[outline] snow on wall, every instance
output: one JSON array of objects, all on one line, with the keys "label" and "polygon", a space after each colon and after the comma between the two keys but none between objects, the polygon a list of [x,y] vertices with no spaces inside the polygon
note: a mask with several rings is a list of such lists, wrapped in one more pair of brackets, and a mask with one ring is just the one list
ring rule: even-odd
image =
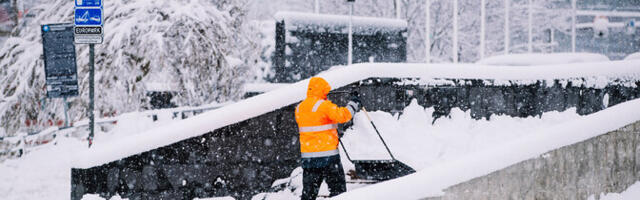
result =
[{"label": "snow on wall", "polygon": [[[320,14],[291,12],[277,12],[274,17],[278,21],[284,21],[286,30],[293,31],[310,30],[308,29],[342,33],[348,33],[349,16],[345,15],[336,15]],[[397,19],[381,18],[367,17],[353,16],[353,30],[354,34],[373,34],[377,32],[398,32],[407,29],[407,21]]]},{"label": "snow on wall", "polygon": [[528,159],[537,157],[549,151],[580,142],[606,133],[640,120],[640,100],[632,100],[609,108],[603,111],[588,115],[582,118],[553,126],[543,127],[537,130],[538,134],[533,134],[529,136],[520,138],[505,145],[466,155],[454,160],[444,162],[424,169],[413,174],[349,192],[332,199],[418,199],[428,197],[442,196],[444,188],[478,177],[482,176]]},{"label": "snow on wall", "polygon": [[487,58],[481,60],[475,63],[480,64],[488,65],[515,66],[528,66],[539,65],[562,64],[576,63],[593,62],[602,62],[609,61],[608,57],[600,54],[590,53],[556,53],[548,54],[534,53],[529,54],[518,54],[500,55]]},{"label": "snow on wall", "polygon": [[[465,79],[484,79],[507,80],[566,79],[586,77],[602,85],[614,80],[640,81],[640,60],[630,60],[595,63],[587,63],[513,68],[504,66],[488,66],[469,64],[430,64],[366,63],[349,66],[335,67],[318,75],[326,79],[334,89],[368,78],[421,78],[427,80],[438,78]],[[78,153],[75,168],[89,168],[164,146],[193,137],[198,136],[222,127],[249,119],[280,108],[299,102],[305,98],[308,80],[306,79],[248,99],[175,123],[171,126],[154,129],[120,140],[115,140],[107,144],[97,144],[89,150]]]}]

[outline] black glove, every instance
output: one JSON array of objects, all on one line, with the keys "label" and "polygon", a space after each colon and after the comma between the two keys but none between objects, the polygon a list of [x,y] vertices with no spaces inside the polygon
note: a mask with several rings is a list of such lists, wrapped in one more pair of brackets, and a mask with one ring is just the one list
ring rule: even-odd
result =
[{"label": "black glove", "polygon": [[352,115],[353,115],[361,109],[361,104],[359,99],[358,96],[352,95],[350,100],[347,104],[347,107],[352,111]]},{"label": "black glove", "polygon": [[338,134],[340,138],[344,135],[344,131],[345,132],[350,128],[353,126],[353,120],[351,120],[341,125],[341,127],[338,131]]},{"label": "black glove", "polygon": [[351,92],[350,93],[350,100],[360,105],[361,103],[360,98],[359,100],[359,95],[358,91],[353,91]]}]

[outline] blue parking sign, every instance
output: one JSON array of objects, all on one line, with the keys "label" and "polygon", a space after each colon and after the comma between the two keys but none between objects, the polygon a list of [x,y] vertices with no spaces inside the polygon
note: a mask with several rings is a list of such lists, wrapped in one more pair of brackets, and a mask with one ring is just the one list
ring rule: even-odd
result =
[{"label": "blue parking sign", "polygon": [[103,24],[102,8],[76,8],[75,11],[75,25],[78,26],[99,26]]},{"label": "blue parking sign", "polygon": [[78,7],[102,7],[102,0],[75,0],[75,6]]}]

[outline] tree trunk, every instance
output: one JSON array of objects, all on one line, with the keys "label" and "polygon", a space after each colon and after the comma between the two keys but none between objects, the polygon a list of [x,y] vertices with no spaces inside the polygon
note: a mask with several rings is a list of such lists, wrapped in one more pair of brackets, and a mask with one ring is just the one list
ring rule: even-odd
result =
[{"label": "tree trunk", "polygon": [[11,0],[11,4],[10,15],[11,19],[14,23],[14,27],[13,28],[17,27],[19,23],[19,15],[18,0]]}]

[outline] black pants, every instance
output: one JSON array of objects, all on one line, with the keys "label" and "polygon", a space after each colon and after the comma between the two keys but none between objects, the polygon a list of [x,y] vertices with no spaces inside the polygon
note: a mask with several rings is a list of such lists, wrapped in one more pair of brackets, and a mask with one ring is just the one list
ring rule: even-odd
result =
[{"label": "black pants", "polygon": [[346,190],[346,185],[343,167],[338,156],[337,161],[333,161],[329,163],[323,167],[313,168],[303,168],[303,187],[302,200],[313,200],[317,197],[319,189],[323,180],[327,183],[330,192],[330,196],[335,196],[347,191]]}]

